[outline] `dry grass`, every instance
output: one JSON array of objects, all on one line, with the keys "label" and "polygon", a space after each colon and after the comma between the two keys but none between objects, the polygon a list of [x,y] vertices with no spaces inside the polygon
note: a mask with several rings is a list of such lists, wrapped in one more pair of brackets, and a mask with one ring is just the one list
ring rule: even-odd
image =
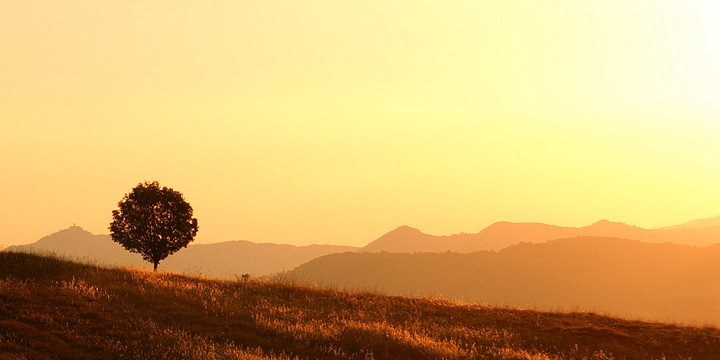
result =
[{"label": "dry grass", "polygon": [[135,269],[108,268],[74,263],[55,258],[15,253],[0,253],[0,359],[105,358],[134,359],[537,359],[717,359],[720,353],[720,330],[712,327],[700,328],[624,320],[587,313],[552,313],[454,304],[432,299],[412,299],[368,293],[353,293],[274,283],[218,281]]}]

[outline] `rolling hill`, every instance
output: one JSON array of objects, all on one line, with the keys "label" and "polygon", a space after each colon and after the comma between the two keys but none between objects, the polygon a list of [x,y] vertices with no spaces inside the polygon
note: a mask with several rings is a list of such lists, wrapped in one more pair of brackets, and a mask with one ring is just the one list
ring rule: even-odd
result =
[{"label": "rolling hill", "polygon": [[578,237],[551,241],[540,244],[525,243],[508,247],[498,252],[484,251],[467,254],[451,253],[349,253],[328,255],[311,261],[284,275],[299,282],[352,290],[376,290],[387,294],[411,296],[435,296],[449,299],[503,306],[526,306],[542,309],[581,309],[638,318],[699,324],[709,323],[720,324],[720,246],[698,247],[673,244],[651,244],[633,240],[596,237]]},{"label": "rolling hill", "polygon": [[136,269],[108,268],[22,253],[0,252],[0,359],[287,359],[522,359],[535,360],[558,359],[716,359],[720,351],[720,329],[712,327],[693,327],[625,320],[583,312],[554,313],[473,305],[460,305],[437,300],[390,297],[372,293],[335,291],[267,282],[245,282],[223,281]]}]

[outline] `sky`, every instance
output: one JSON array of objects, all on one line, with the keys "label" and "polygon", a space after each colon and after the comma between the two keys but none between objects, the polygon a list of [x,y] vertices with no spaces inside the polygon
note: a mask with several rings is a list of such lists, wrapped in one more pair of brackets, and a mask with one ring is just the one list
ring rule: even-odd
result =
[{"label": "sky", "polygon": [[720,19],[720,5],[714,1],[606,1],[419,0],[347,1],[320,0],[206,1],[25,1],[0,1],[0,245],[26,244],[74,224],[98,234],[106,234],[116,204],[140,182],[155,180],[184,194],[200,223],[196,243],[244,240],[301,245],[319,243],[362,246],[398,226],[409,225],[431,234],[474,233],[497,221],[542,222],[565,226],[584,226],[604,218],[649,228],[720,215]]}]

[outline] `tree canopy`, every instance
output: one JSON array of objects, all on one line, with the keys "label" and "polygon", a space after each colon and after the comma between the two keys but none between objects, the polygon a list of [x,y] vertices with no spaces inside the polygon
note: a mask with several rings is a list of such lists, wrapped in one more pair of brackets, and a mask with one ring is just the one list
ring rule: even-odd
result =
[{"label": "tree canopy", "polygon": [[147,261],[153,263],[155,271],[160,261],[183,248],[193,241],[198,229],[197,219],[193,217],[193,209],[180,192],[167,187],[160,187],[159,182],[150,182],[140,183],[118,203],[118,209],[112,212],[113,220],[109,227],[112,239],[132,253],[138,253]]}]

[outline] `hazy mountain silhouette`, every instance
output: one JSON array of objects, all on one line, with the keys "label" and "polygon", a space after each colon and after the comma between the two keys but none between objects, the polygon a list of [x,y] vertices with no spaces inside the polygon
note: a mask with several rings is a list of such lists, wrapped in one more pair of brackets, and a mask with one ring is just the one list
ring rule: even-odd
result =
[{"label": "hazy mountain silhouette", "polygon": [[[637,240],[652,243],[671,243],[702,246],[720,242],[720,227],[701,227],[694,223],[689,226],[658,229],[645,229],[617,222],[602,220],[591,225],[579,228],[573,227],[562,227],[539,223],[524,223],[498,222],[474,234],[463,233],[445,236],[436,236],[423,233],[419,230],[406,226],[402,226],[384,235],[361,249],[367,252],[402,252],[406,253],[425,252],[449,252],[467,253],[490,250],[499,250],[521,242],[540,243],[555,239],[588,236],[610,237]],[[711,220],[703,220],[702,224],[711,224]]]},{"label": "hazy mountain silhouette", "polygon": [[321,285],[356,290],[370,289],[398,295],[438,296],[450,299],[481,302],[493,305],[528,306],[546,309],[586,310],[659,320],[720,324],[720,244],[707,247],[696,247],[673,244],[650,244],[635,240],[595,237],[578,237],[551,241],[541,244],[518,244],[499,251],[484,251],[467,254],[449,253],[350,253],[327,255],[311,261],[286,274],[291,279]]},{"label": "hazy mountain silhouette", "polygon": [[470,242],[474,240],[474,235],[464,233],[445,236],[438,236],[426,234],[417,229],[407,226],[401,226],[386,234],[362,248],[363,251],[376,252],[382,251],[393,252],[444,252],[452,249],[456,249],[466,242]]},{"label": "hazy mountain silhouette", "polygon": [[[685,224],[666,228],[648,230],[620,223],[604,220],[583,228],[563,227],[538,223],[497,222],[475,234],[464,233],[445,236],[429,235],[408,226],[402,226],[384,235],[361,249],[366,252],[384,252],[411,253],[420,252],[435,253],[444,252],[471,253],[479,251],[498,250],[523,242],[542,243],[550,240],[583,236],[596,236],[631,239],[654,243],[672,243],[696,245],[705,245],[720,242],[720,226],[711,226],[720,221],[720,217],[689,222]],[[299,246],[255,243],[247,241],[230,241],[211,244],[193,244],[164,260],[161,264],[161,269],[189,273],[200,273],[214,277],[234,279],[236,275],[246,274],[265,275],[290,270],[306,262],[323,255],[360,250],[353,247],[326,245]],[[138,254],[131,254],[110,239],[109,235],[96,235],[74,226],[43,238],[33,244],[9,247],[8,250],[24,250],[52,252],[65,255],[72,258],[114,265],[148,266]]]},{"label": "hazy mountain silhouette", "polygon": [[89,232],[78,226],[71,227],[57,232],[42,238],[36,242],[31,244],[15,246],[9,246],[5,251],[21,251],[42,252],[54,253],[76,259],[113,265],[123,265],[142,266],[144,262],[139,254],[132,254],[123,248],[118,244],[112,241],[109,235],[96,235]]},{"label": "hazy mountain silhouette", "polygon": [[720,216],[715,217],[695,220],[684,223],[678,225],[660,228],[661,230],[680,229],[705,229],[715,227],[720,227]]},{"label": "hazy mountain silhouette", "polygon": [[[358,250],[356,248],[344,246],[323,245],[298,246],[270,244],[258,244],[247,241],[232,241],[212,244],[192,244],[169,257],[160,263],[160,269],[164,270],[184,273],[201,274],[213,277],[231,279],[246,273],[260,276],[290,270],[301,264],[317,257],[333,253]],[[149,263],[143,261],[140,255],[130,253],[112,240],[109,235],[95,235],[77,226],[69,228],[47,236],[32,244],[8,247],[6,251],[50,252],[76,259],[110,265],[127,265],[149,267]]]}]

